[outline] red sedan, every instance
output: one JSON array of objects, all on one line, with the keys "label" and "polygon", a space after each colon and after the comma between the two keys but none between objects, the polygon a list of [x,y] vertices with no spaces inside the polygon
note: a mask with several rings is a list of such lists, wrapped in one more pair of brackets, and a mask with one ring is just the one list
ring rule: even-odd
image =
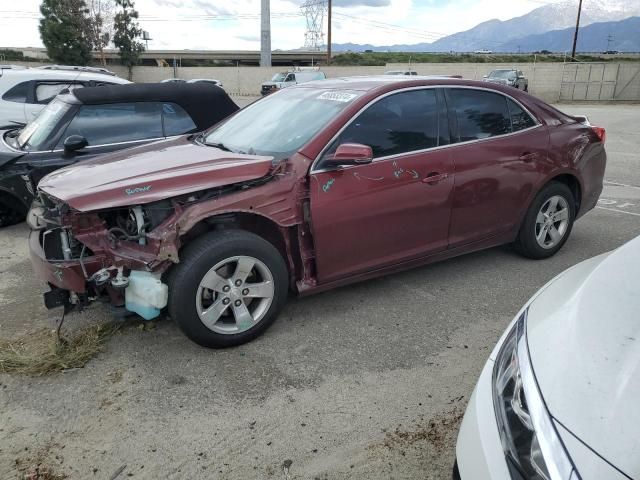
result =
[{"label": "red sedan", "polygon": [[241,344],[261,334],[276,318],[290,290],[303,295],[509,242],[526,257],[541,259],[555,254],[568,239],[574,221],[595,206],[601,192],[606,161],[604,129],[591,126],[585,118],[569,116],[525,93],[505,86],[446,78],[386,77],[339,78],[291,87],[252,104],[202,135],[185,136],[117,153],[56,172],[40,182],[40,203],[32,211],[31,255],[36,272],[53,287],[45,296],[48,307],[83,305],[99,296],[150,319],[166,308],[187,335],[202,345],[217,347]]}]

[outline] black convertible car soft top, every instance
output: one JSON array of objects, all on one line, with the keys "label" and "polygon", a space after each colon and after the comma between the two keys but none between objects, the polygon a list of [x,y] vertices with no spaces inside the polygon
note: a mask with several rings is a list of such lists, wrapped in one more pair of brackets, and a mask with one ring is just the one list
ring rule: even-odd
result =
[{"label": "black convertible car soft top", "polygon": [[204,83],[144,83],[81,88],[73,90],[73,95],[83,104],[88,105],[133,102],[172,102],[181,106],[195,122],[198,130],[202,130],[212,126],[212,115],[221,120],[240,109],[221,87],[202,82]]}]

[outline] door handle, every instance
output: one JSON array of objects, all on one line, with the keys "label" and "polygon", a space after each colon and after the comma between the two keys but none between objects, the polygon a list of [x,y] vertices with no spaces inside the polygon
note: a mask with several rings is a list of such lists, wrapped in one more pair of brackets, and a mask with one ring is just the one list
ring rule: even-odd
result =
[{"label": "door handle", "polygon": [[530,162],[536,159],[537,158],[537,154],[536,153],[524,152],[526,153],[522,153],[519,158],[520,160],[526,162]]},{"label": "door handle", "polygon": [[448,174],[446,173],[430,172],[426,177],[422,179],[422,183],[425,183],[430,185],[434,185],[441,181],[446,180],[444,179],[448,178]]}]

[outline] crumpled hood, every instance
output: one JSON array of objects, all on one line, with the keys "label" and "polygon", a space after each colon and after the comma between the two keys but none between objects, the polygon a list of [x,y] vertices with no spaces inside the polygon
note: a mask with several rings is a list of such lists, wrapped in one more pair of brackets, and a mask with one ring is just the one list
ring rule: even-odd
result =
[{"label": "crumpled hood", "polygon": [[81,211],[87,211],[148,203],[189,193],[260,178],[268,174],[273,164],[273,157],[237,154],[194,143],[185,136],[177,139],[160,141],[106,155],[53,172],[40,181],[39,189]]},{"label": "crumpled hood", "polygon": [[582,263],[562,275],[536,298],[529,307],[527,334],[533,369],[551,415],[593,450],[632,478],[640,478],[640,443],[638,439],[638,427],[640,423],[640,248],[640,236],[612,253]]}]

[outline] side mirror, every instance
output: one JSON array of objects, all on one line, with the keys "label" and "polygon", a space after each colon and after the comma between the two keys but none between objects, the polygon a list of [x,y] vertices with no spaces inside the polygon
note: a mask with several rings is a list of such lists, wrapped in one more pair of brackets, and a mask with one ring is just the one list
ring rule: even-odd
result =
[{"label": "side mirror", "polygon": [[328,159],[327,162],[330,166],[336,166],[334,167],[342,166],[359,165],[371,163],[373,159],[373,152],[371,147],[366,145],[351,143],[346,143],[338,146],[332,158]]},{"label": "side mirror", "polygon": [[82,136],[78,135],[71,135],[65,139],[64,144],[64,150],[67,152],[74,152],[82,149],[88,146],[88,142],[86,138]]}]

